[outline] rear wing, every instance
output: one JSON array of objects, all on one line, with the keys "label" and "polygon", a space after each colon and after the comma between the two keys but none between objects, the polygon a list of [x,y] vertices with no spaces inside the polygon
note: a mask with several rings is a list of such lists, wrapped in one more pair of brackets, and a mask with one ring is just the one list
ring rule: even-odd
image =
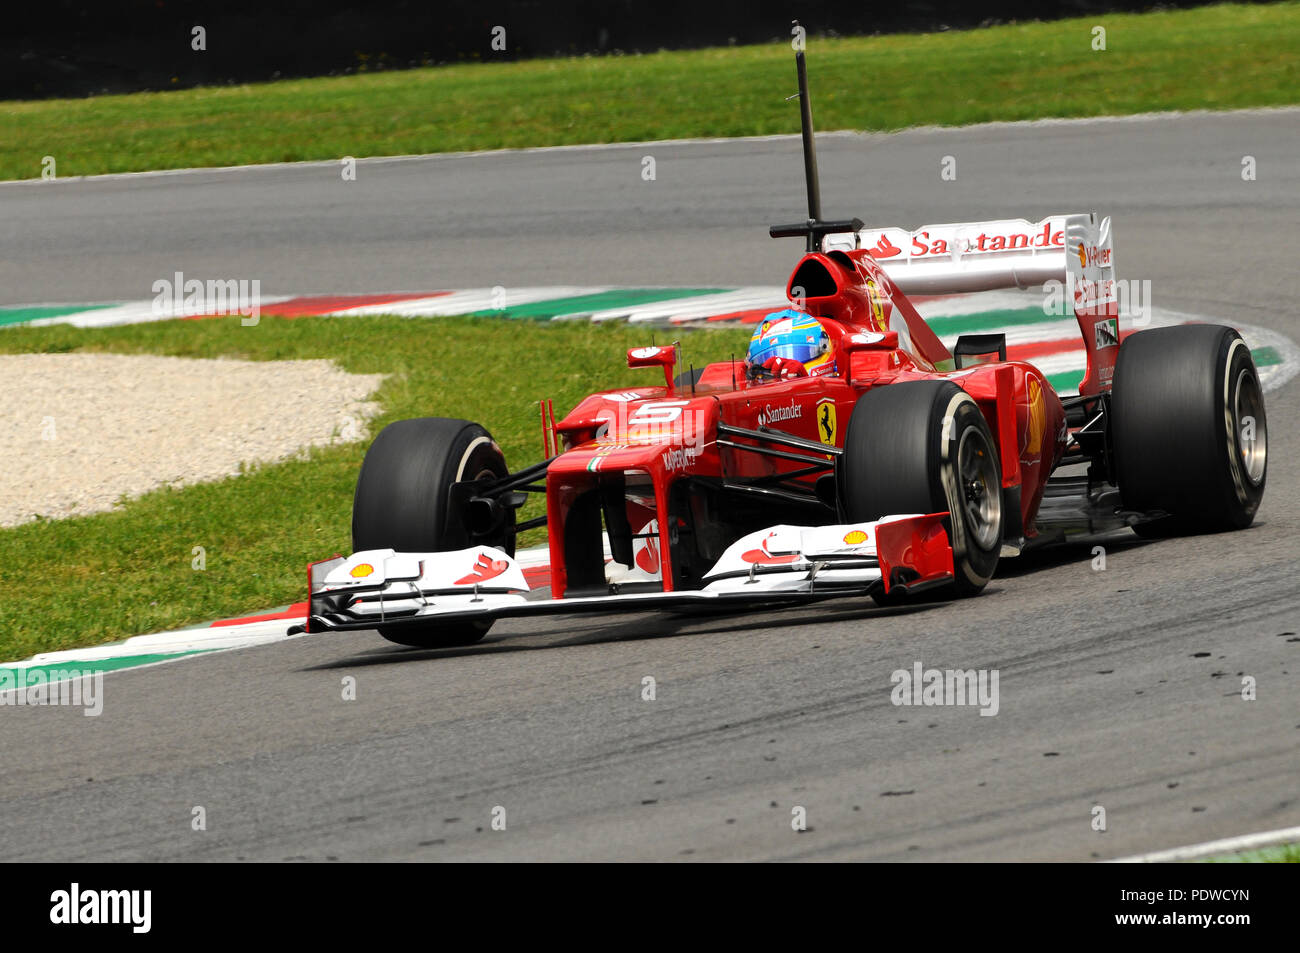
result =
[{"label": "rear wing", "polygon": [[829,234],[822,239],[823,251],[863,249],[876,261],[905,295],[938,295],[1003,289],[1050,286],[1044,301],[1045,312],[1056,306],[1063,317],[1072,314],[1078,322],[1089,366],[1078,393],[1087,397],[1109,389],[1120,341],[1110,219],[1091,213],[1052,216],[1034,224],[1024,219],[930,225],[912,231],[891,227],[864,227],[858,231]]}]

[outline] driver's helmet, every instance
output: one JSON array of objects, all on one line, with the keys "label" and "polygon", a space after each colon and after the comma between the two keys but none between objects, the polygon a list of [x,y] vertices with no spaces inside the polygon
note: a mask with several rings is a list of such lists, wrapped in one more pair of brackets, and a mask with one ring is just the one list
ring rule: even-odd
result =
[{"label": "driver's helmet", "polygon": [[819,322],[809,314],[792,309],[785,309],[767,315],[756,329],[751,339],[745,361],[747,379],[759,381],[833,373],[835,369],[829,335]]}]

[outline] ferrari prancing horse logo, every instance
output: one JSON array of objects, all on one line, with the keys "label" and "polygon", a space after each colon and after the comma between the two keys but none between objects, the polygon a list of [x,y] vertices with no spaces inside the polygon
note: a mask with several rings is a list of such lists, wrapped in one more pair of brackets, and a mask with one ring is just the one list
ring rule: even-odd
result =
[{"label": "ferrari prancing horse logo", "polygon": [[816,412],[816,420],[819,440],[824,444],[830,446],[836,446],[837,426],[836,406],[834,400],[827,398],[818,404]]}]

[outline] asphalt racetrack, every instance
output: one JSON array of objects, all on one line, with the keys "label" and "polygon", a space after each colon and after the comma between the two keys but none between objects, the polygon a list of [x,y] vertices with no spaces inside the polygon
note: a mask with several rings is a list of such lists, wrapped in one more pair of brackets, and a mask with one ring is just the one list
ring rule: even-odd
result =
[{"label": "asphalt racetrack", "polygon": [[[851,600],[742,617],[647,615],[500,622],[479,647],[438,651],[401,650],[373,634],[331,634],[107,675],[101,717],[73,708],[5,708],[0,738],[10,768],[0,778],[0,858],[54,860],[680,859],[1099,860],[1300,824],[1300,547],[1299,384],[1268,393],[1269,485],[1256,525],[1245,532],[1144,544],[1128,532],[1106,542],[1107,569],[1095,572],[1090,545],[1005,562],[980,598],[886,610]],[[408,290],[522,284],[723,286],[782,283],[800,247],[766,238],[766,225],[803,216],[797,138],[775,140],[617,147],[361,162],[353,183],[330,164],[0,186],[0,303],[145,299],[158,276],[261,277],[264,294]],[[898,226],[1095,210],[1114,216],[1118,276],[1151,279],[1157,306],[1296,334],[1296,235],[1300,220],[1300,110],[821,137],[824,212]],[[999,670],[1001,705],[993,718],[972,707],[902,707],[891,704],[891,672],[923,667]],[[957,181],[939,181],[943,156],[956,157]],[[1257,701],[1241,699],[1242,675],[1257,679]],[[1256,157],[1257,180],[1242,181],[1242,156]],[[806,809],[807,831],[791,830],[794,808]],[[641,179],[644,155],[655,157],[655,181]],[[1106,831],[1093,830],[1094,806],[1106,809]],[[644,677],[656,679],[656,700],[642,700]],[[193,808],[202,806],[208,829],[192,830]],[[342,700],[345,678],[355,678],[356,700]]]}]

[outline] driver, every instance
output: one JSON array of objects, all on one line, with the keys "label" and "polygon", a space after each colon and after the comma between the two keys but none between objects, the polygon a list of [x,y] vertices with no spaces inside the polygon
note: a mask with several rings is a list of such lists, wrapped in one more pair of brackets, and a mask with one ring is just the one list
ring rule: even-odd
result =
[{"label": "driver", "polygon": [[817,320],[807,313],[788,308],[767,315],[754,332],[745,359],[747,380],[760,383],[835,373],[835,367],[829,335]]}]

